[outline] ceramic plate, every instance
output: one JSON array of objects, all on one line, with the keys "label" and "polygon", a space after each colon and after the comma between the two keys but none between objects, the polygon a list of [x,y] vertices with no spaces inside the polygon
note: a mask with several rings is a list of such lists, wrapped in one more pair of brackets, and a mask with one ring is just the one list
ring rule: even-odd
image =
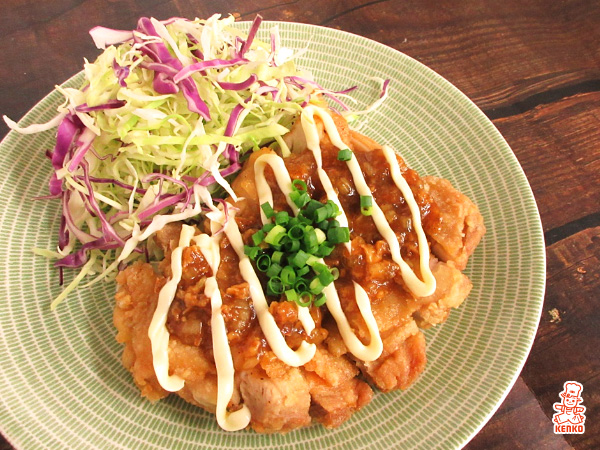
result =
[{"label": "ceramic plate", "polygon": [[[53,146],[53,132],[24,137],[11,132],[0,145],[0,219],[4,233],[0,245],[0,299],[0,429],[18,449],[66,448],[203,449],[444,448],[460,448],[483,426],[507,394],[520,371],[534,339],[543,300],[545,273],[543,234],[536,205],[524,173],[508,145],[485,115],[450,83],[412,58],[374,41],[333,29],[293,23],[279,23],[284,45],[300,50],[309,43],[309,50],[297,62],[325,86],[335,90],[357,85],[358,109],[378,96],[378,85],[368,77],[390,78],[390,95],[386,102],[363,122],[361,131],[375,140],[393,146],[418,172],[446,177],[478,204],[489,230],[465,270],[474,285],[471,295],[443,326],[426,332],[428,365],[420,378],[408,391],[376,395],[372,402],[339,428],[329,431],[318,425],[284,435],[261,436],[251,431],[227,433],[219,429],[213,416],[174,397],[152,404],[141,397],[129,374],[120,363],[122,347],[116,343],[112,317],[114,284],[99,284],[79,291],[52,313],[48,305],[59,291],[58,274],[45,259],[32,254],[33,247],[54,248],[60,215],[57,202],[32,200],[34,196],[44,195],[51,170],[43,151]],[[50,120],[62,97],[55,90],[23,117],[22,125]],[[65,83],[77,87],[80,74]],[[264,23],[263,31],[274,23]]]}]

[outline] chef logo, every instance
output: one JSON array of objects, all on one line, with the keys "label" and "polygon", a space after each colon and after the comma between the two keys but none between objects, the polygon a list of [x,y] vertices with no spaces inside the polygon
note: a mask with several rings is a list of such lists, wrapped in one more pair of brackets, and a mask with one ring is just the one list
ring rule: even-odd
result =
[{"label": "chef logo", "polygon": [[553,416],[554,430],[555,434],[583,434],[585,430],[584,424],[586,419],[585,414],[586,406],[578,405],[584,401],[581,395],[583,387],[579,382],[571,381],[564,382],[564,390],[558,395],[562,398],[560,403],[554,403],[553,407],[556,412]]}]

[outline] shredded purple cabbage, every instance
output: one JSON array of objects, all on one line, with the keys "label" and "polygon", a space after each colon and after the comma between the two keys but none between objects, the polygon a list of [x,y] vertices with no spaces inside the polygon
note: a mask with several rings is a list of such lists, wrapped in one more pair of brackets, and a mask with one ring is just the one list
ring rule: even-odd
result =
[{"label": "shredded purple cabbage", "polygon": [[229,60],[217,59],[205,61],[201,61],[185,67],[182,67],[177,74],[173,78],[176,83],[183,81],[189,78],[193,73],[205,71],[205,70],[210,68],[215,69],[220,69],[230,67],[237,65],[241,63],[245,63],[248,61],[240,57]]},{"label": "shredded purple cabbage", "polygon": [[103,104],[91,107],[86,104],[86,103],[79,105],[75,107],[75,111],[85,113],[109,109],[116,109],[122,107],[127,103],[123,100],[113,99]]},{"label": "shredded purple cabbage", "polygon": [[243,44],[240,52],[240,56],[243,57],[247,51],[251,48],[251,45],[259,28],[262,21],[262,17],[258,14],[253,21],[248,34],[247,38]]},{"label": "shredded purple cabbage", "polygon": [[218,82],[219,86],[224,89],[229,90],[244,90],[249,88],[253,84],[257,81],[257,76],[253,73],[249,78],[243,81],[238,83],[230,82]]},{"label": "shredded purple cabbage", "polygon": [[93,249],[107,250],[119,248],[120,244],[116,242],[107,240],[104,236],[93,241],[83,244],[77,251],[66,256],[60,259],[53,264],[56,267],[77,268],[82,266],[88,261],[88,252]]},{"label": "shredded purple cabbage", "polygon": [[[210,115],[208,107],[205,102],[201,99],[196,85],[193,80],[184,80],[180,82],[173,79],[171,75],[164,72],[159,72],[163,75],[155,76],[154,83],[155,90],[160,93],[176,93],[180,88],[186,100],[190,110],[199,114],[206,120],[210,120]],[[141,52],[147,56],[155,62],[169,66],[178,71],[183,70],[183,65],[179,60],[172,56],[165,44],[161,42],[145,41],[134,35],[134,42],[142,44]],[[154,26],[149,18],[142,17],[138,22],[137,30],[149,36],[159,37]]]},{"label": "shredded purple cabbage", "polygon": [[117,60],[113,60],[113,65],[112,63],[113,70],[120,86],[122,87],[126,87],[127,85],[125,81],[125,80],[129,75],[130,71],[129,67],[124,67],[119,65],[116,61]]},{"label": "shredded purple cabbage", "polygon": [[86,187],[91,194],[87,196],[85,204],[90,206],[93,211],[100,221],[102,229],[103,235],[109,242],[114,241],[121,246],[124,246],[125,242],[114,229],[107,219],[105,214],[101,209],[93,193],[94,192],[93,187],[89,178],[89,165],[85,160],[81,160],[80,166],[83,170],[83,179]]}]

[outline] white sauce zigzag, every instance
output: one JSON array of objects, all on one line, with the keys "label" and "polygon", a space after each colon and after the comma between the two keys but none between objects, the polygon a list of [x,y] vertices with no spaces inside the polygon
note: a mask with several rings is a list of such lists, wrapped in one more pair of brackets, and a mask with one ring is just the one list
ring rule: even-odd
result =
[{"label": "white sauce zigzag", "polygon": [[[176,375],[169,375],[168,347],[169,333],[166,327],[166,318],[182,274],[182,251],[193,241],[199,246],[214,275],[206,279],[205,293],[211,300],[211,321],[213,346],[218,377],[217,421],[224,430],[233,431],[245,428],[250,422],[250,412],[246,406],[232,413],[227,412],[227,406],[233,395],[235,386],[235,373],[224,320],[221,312],[222,300],[216,278],[220,258],[219,243],[222,235],[215,233],[220,224],[238,257],[241,275],[249,285],[252,301],[262,330],[269,345],[278,358],[290,366],[299,367],[312,360],[317,347],[304,341],[295,352],[288,346],[271,313],[259,279],[244,251],[244,244],[231,207],[229,220],[225,221],[225,213],[213,206],[208,192],[202,192],[204,202],[209,201],[212,211],[207,216],[211,218],[213,235],[202,234],[194,237],[195,229],[183,224],[178,247],[172,252],[171,268],[173,276],[161,290],[158,303],[148,333],[152,343],[153,363],[159,383],[168,391],[177,391],[183,387],[185,381]],[[410,188],[402,176],[396,156],[389,147],[382,147],[394,182],[405,198],[410,209],[419,244],[421,280],[401,257],[398,240],[373,197],[372,217],[379,232],[389,244],[393,259],[400,267],[402,276],[409,290],[419,297],[430,295],[435,291],[436,281],[429,267],[429,248],[421,222],[419,208]],[[363,344],[353,331],[343,311],[334,282],[325,288],[326,306],[336,321],[342,337],[350,352],[362,361],[375,361],[382,353],[383,345],[367,293],[358,283],[354,282],[356,301],[370,334],[369,345]],[[320,118],[333,145],[340,149],[349,148],[343,141],[331,116],[323,109],[310,104],[301,113],[301,123],[307,142],[317,163],[318,176],[329,200],[336,203],[341,213],[337,219],[341,226],[348,226],[348,219],[330,180],[322,165],[319,135],[314,119],[315,114]],[[255,180],[260,204],[267,202],[273,204],[272,193],[264,175],[264,169],[268,164],[272,168],[278,184],[294,214],[298,215],[298,209],[289,196],[292,191],[292,181],[282,158],[274,154],[260,155],[255,162]],[[347,163],[359,194],[372,196],[356,158],[354,154]],[[316,327],[308,307],[298,307],[299,318],[308,334]],[[263,224],[268,220],[261,209],[261,217]],[[346,248],[351,252],[351,244],[346,242]]]},{"label": "white sauce zigzag", "polygon": [[245,404],[242,408],[232,413],[227,412],[227,406],[232,397],[234,389],[234,378],[235,372],[230,347],[228,343],[226,326],[221,311],[222,299],[217,282],[216,277],[220,261],[220,252],[219,245],[221,235],[208,236],[207,234],[202,234],[194,238],[194,242],[199,246],[202,253],[212,270],[213,275],[207,278],[205,286],[205,295],[211,299],[211,322],[213,351],[217,373],[217,381],[218,385],[216,413],[217,422],[225,431],[236,431],[244,428],[249,424],[251,417],[250,411]]}]

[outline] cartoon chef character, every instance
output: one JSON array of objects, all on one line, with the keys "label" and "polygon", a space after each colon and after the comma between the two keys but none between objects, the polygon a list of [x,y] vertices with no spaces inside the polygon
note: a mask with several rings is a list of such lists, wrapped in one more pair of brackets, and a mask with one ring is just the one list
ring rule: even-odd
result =
[{"label": "cartoon chef character", "polygon": [[553,421],[558,424],[562,424],[568,422],[572,424],[580,424],[584,422],[585,418],[582,414],[586,409],[585,406],[576,406],[584,400],[580,396],[582,385],[576,382],[567,382],[564,386],[564,390],[559,394],[563,399],[561,403],[554,403],[553,407],[557,412],[554,416]]}]

